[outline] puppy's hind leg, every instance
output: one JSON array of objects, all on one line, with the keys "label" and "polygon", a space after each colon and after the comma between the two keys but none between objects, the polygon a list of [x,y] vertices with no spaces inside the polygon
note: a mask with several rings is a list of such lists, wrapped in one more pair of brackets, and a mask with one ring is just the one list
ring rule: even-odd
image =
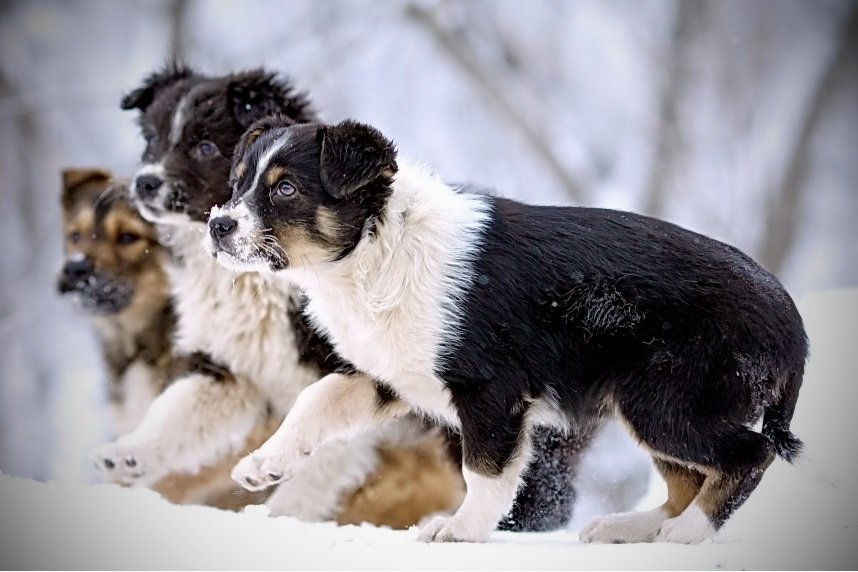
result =
[{"label": "puppy's hind leg", "polygon": [[732,469],[727,471],[714,470],[707,475],[700,492],[694,500],[681,514],[664,522],[655,538],[656,542],[667,542],[693,544],[709,539],[720,529],[730,516],[743,504],[760,482],[765,471],[774,459],[774,450],[760,464]]},{"label": "puppy's hind leg", "polygon": [[578,535],[582,542],[608,543],[652,542],[665,521],[682,513],[696,497],[706,477],[696,470],[656,458],[654,464],[665,480],[668,490],[668,499],[663,505],[649,511],[621,513],[596,518],[582,529]]}]

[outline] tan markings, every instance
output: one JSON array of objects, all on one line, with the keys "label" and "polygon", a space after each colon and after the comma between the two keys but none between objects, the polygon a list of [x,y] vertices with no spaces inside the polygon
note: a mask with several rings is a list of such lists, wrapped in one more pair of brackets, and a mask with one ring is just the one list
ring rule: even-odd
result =
[{"label": "tan markings", "polygon": [[271,420],[257,423],[247,440],[245,448],[240,452],[226,458],[217,464],[203,469],[195,474],[176,474],[165,477],[152,487],[165,498],[176,504],[203,504],[227,510],[237,511],[248,505],[264,503],[272,491],[249,492],[237,486],[230,477],[231,470],[239,460],[260,446],[276,429],[277,425]]},{"label": "tan markings", "polygon": [[673,463],[655,459],[655,465],[667,483],[668,491],[668,499],[662,507],[670,518],[677,516],[688,507],[698,494],[706,477],[698,471]]},{"label": "tan markings", "polygon": [[269,169],[266,174],[266,182],[269,187],[272,187],[282,176],[286,172],[283,168],[278,166],[274,166]]},{"label": "tan markings", "polygon": [[336,519],[338,524],[357,524],[364,522],[400,529],[408,528],[435,512],[451,512],[461,504],[465,490],[461,472],[450,459],[442,440],[438,437],[433,437],[413,447],[392,447],[379,450],[380,464],[376,470],[363,485],[344,500],[342,508]]},{"label": "tan markings", "polygon": [[338,238],[339,234],[340,226],[338,222],[336,214],[325,206],[318,206],[316,213],[316,226],[321,235],[330,242],[334,242]]},{"label": "tan markings", "polygon": [[245,161],[241,161],[236,167],[234,171],[234,177],[237,179],[241,179],[246,172],[247,167]]},{"label": "tan markings", "polygon": [[310,234],[304,229],[296,227],[289,227],[278,232],[277,237],[278,244],[284,249],[288,256],[290,266],[297,267],[330,260],[332,253],[312,239]]},{"label": "tan markings", "polygon": [[110,180],[112,176],[109,172],[101,169],[89,168],[70,168],[62,171],[62,185],[64,198],[67,193],[88,182],[102,182]]}]

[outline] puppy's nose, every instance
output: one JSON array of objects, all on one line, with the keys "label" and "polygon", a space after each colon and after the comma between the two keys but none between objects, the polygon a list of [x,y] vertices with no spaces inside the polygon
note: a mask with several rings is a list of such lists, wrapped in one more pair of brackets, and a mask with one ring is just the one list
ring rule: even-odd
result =
[{"label": "puppy's nose", "polygon": [[90,261],[83,257],[82,259],[68,260],[65,264],[62,271],[65,278],[70,281],[74,281],[86,277],[92,273],[93,267]]},{"label": "puppy's nose", "polygon": [[163,183],[163,182],[158,176],[149,174],[137,177],[135,184],[135,191],[141,199],[148,199],[153,198]]},{"label": "puppy's nose", "polygon": [[210,220],[209,223],[210,233],[213,238],[217,240],[227,236],[234,232],[238,225],[237,221],[229,217],[224,216],[220,216]]}]

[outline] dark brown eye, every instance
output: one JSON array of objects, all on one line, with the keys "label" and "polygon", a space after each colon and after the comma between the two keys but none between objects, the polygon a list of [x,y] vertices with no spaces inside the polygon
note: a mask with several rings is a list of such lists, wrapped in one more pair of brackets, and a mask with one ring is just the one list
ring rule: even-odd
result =
[{"label": "dark brown eye", "polygon": [[141,239],[141,236],[135,233],[131,232],[122,232],[117,237],[116,242],[121,245],[128,245],[136,242]]},{"label": "dark brown eye", "polygon": [[79,242],[81,236],[79,231],[71,231],[73,232],[69,233],[68,238],[71,243],[75,244]]},{"label": "dark brown eye", "polygon": [[203,140],[196,146],[197,154],[202,158],[209,158],[214,156],[218,154],[218,149],[216,145],[212,142],[207,140]]},{"label": "dark brown eye", "polygon": [[275,187],[272,192],[274,198],[282,199],[287,198],[293,196],[297,192],[295,187],[287,181],[280,181]]}]

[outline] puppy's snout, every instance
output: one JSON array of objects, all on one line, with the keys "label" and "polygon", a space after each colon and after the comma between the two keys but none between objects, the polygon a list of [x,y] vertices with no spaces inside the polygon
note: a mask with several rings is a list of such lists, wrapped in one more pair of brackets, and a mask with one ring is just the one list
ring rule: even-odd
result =
[{"label": "puppy's snout", "polygon": [[64,278],[69,281],[74,281],[79,280],[88,276],[93,272],[93,267],[91,262],[87,258],[76,260],[68,260],[63,267],[62,273]]},{"label": "puppy's snout", "polygon": [[210,235],[216,240],[219,240],[228,236],[234,232],[238,225],[237,221],[229,217],[224,216],[220,216],[209,220]]},{"label": "puppy's snout", "polygon": [[151,199],[156,195],[163,182],[158,176],[149,174],[137,177],[135,184],[135,193],[142,199]]}]

